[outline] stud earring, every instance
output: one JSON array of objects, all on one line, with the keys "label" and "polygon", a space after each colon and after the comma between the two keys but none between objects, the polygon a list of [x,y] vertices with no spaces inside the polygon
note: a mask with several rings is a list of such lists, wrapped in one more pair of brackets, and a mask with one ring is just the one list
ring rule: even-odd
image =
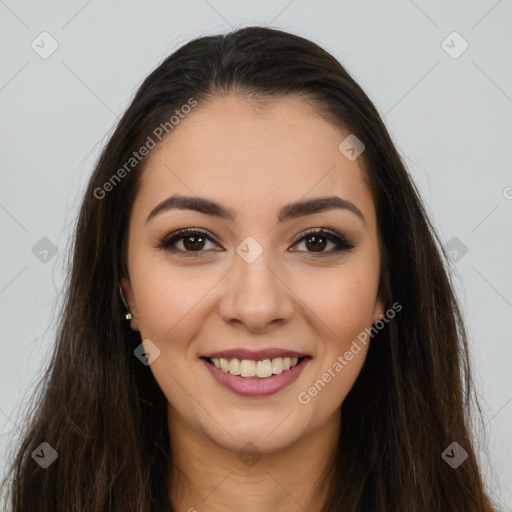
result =
[{"label": "stud earring", "polygon": [[[127,309],[129,309],[126,303],[121,285],[119,283],[120,296],[121,294],[122,301]],[[131,313],[127,312],[125,315],[126,320],[128,320],[128,321],[132,319],[132,317]]]}]

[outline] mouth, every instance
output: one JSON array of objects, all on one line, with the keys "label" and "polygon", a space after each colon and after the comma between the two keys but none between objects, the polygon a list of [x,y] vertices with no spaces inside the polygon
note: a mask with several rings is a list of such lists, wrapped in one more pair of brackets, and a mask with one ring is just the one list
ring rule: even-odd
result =
[{"label": "mouth", "polygon": [[281,357],[269,358],[257,360],[253,359],[249,359],[205,357],[200,357],[211,365],[224,372],[234,376],[239,376],[242,378],[248,378],[267,379],[275,375],[279,375],[286,372],[302,363],[306,359],[311,359],[311,356],[293,357]]},{"label": "mouth", "polygon": [[238,395],[246,397],[264,397],[272,395],[286,388],[298,378],[311,360],[312,356],[290,357],[281,357],[259,360],[214,358],[202,356],[201,359],[215,381],[228,390]]}]

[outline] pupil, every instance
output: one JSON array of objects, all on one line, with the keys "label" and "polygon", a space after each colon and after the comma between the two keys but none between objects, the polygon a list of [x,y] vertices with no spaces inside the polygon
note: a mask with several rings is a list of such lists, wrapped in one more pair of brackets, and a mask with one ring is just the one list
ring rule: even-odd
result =
[{"label": "pupil", "polygon": [[[205,237],[201,236],[190,235],[184,239],[184,245],[186,249],[202,249],[204,242],[204,238]],[[321,252],[325,247],[325,238],[317,235],[311,235],[307,240],[309,241],[307,243],[313,248],[313,252]]]},{"label": "pupil", "polygon": [[[314,246],[313,252],[321,252],[325,247],[325,239],[324,237],[320,237],[316,235],[314,235],[307,239],[313,241],[313,248]],[[317,240],[321,240],[324,242],[322,243]]]},{"label": "pupil", "polygon": [[[197,248],[201,249],[202,247],[203,246],[199,244],[204,244],[204,238],[205,237],[201,236],[190,235],[184,239],[184,245],[186,249],[197,249]],[[189,243],[190,239],[195,241],[191,244]]]}]

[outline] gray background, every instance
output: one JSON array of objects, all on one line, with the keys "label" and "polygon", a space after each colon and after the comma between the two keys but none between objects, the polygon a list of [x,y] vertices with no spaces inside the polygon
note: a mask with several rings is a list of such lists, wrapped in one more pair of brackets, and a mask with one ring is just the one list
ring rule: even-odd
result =
[{"label": "gray background", "polygon": [[[484,405],[488,454],[483,467],[493,494],[503,502],[505,510],[512,510],[511,370],[512,290],[511,245],[512,176],[510,172],[512,131],[512,2],[508,0],[450,2],[401,0],[394,2],[309,2],[302,0],[242,2],[216,0],[131,2],[112,1],[48,2],[0,0],[1,68],[0,72],[1,166],[0,213],[2,243],[0,285],[1,328],[0,391],[0,475],[7,456],[3,454],[16,438],[23,411],[41,373],[54,335],[70,233],[79,198],[100,149],[143,78],[168,54],[195,36],[224,32],[245,25],[268,25],[308,37],[333,53],[356,79],[379,109],[424,199],[442,239],[452,252],[455,281],[469,327],[476,379]],[[46,30],[59,46],[47,59],[39,55],[51,49],[52,39],[39,35]],[[466,40],[470,47],[459,56]],[[449,35],[456,30],[462,38]],[[52,244],[58,249],[52,257]]]}]

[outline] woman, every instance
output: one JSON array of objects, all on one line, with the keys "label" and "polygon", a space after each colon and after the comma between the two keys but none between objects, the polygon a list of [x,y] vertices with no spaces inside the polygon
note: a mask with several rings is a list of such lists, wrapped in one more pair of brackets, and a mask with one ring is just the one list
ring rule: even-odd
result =
[{"label": "woman", "polygon": [[35,411],[13,464],[10,504],[14,512],[55,511],[243,510],[252,511],[492,511],[478,468],[468,425],[472,393],[465,332],[440,245],[415,189],[373,104],[338,61],[311,41],[277,30],[250,26],[229,34],[195,39],[167,58],[143,83],[104,150],[89,181],[76,226],[72,263],[56,347]]}]

